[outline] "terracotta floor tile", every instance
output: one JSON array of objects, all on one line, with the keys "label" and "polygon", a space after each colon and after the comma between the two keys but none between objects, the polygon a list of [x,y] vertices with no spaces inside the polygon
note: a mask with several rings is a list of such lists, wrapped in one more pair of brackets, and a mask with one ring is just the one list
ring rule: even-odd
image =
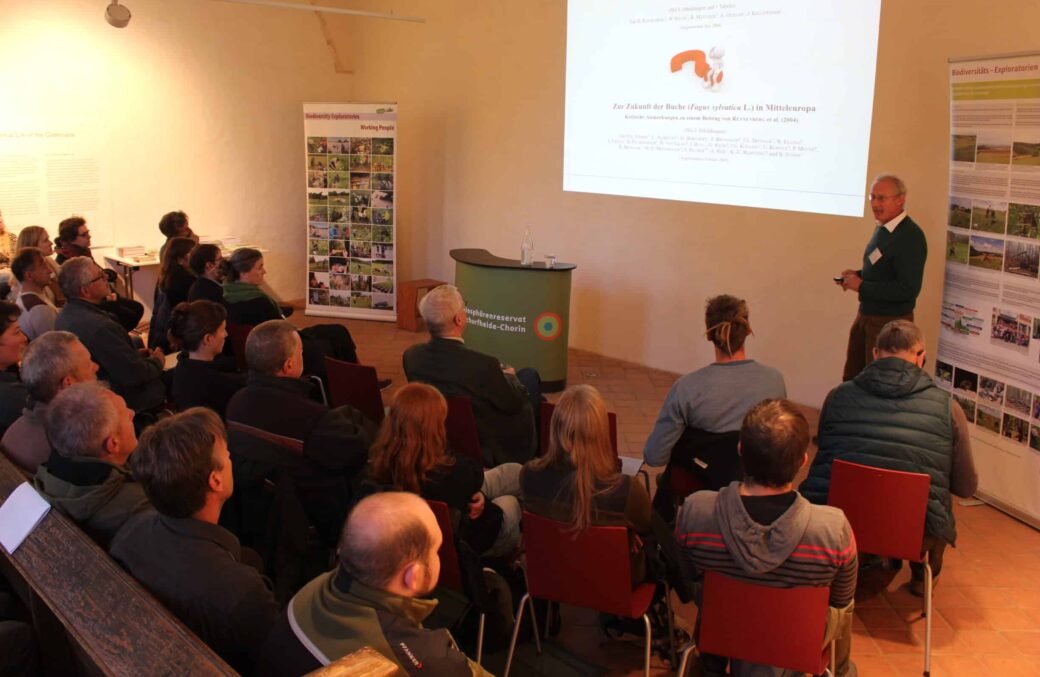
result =
[{"label": "terracotta floor tile", "polygon": [[990,622],[990,617],[987,612],[996,610],[987,609],[980,607],[966,607],[964,608],[950,608],[937,612],[951,627],[958,630],[967,629],[994,629]]},{"label": "terracotta floor tile", "polygon": [[1034,677],[1038,674],[1036,661],[1020,656],[985,655],[978,658],[986,669],[985,673],[978,674],[1000,675],[1002,677]]},{"label": "terracotta floor tile", "polygon": [[[1009,643],[1013,646],[1021,653],[1026,655],[1040,658],[1040,631],[1003,631],[1001,633]],[[1036,674],[1040,674],[1040,661],[1038,661]]]},{"label": "terracotta floor tile", "polygon": [[891,608],[885,607],[876,607],[874,608],[860,608],[856,609],[855,613],[862,621],[868,630],[872,631],[876,629],[901,629],[907,627],[907,622]]},{"label": "terracotta floor tile", "polygon": [[956,630],[956,643],[964,648],[971,654],[1016,654],[1015,647],[999,632],[994,630],[978,629]]},{"label": "terracotta floor tile", "polygon": [[[969,656],[941,655],[932,656],[932,674],[943,674],[949,677],[980,677],[986,674],[985,666],[977,657]],[[923,656],[916,666],[919,674],[923,666]]]},{"label": "terracotta floor tile", "polygon": [[[883,654],[893,654],[916,653],[922,651],[923,642],[919,644],[910,628],[905,627],[901,629],[882,629],[871,631],[870,635]],[[951,635],[953,631],[949,631]]]},{"label": "terracotta floor tile", "polygon": [[872,655],[859,657],[855,655],[855,650],[853,650],[852,660],[857,666],[858,672],[861,677],[901,677],[901,673],[889,662],[888,657],[880,655]]},{"label": "terracotta floor tile", "polygon": [[1010,608],[988,608],[982,610],[991,627],[996,630],[1040,630],[1040,611]]}]

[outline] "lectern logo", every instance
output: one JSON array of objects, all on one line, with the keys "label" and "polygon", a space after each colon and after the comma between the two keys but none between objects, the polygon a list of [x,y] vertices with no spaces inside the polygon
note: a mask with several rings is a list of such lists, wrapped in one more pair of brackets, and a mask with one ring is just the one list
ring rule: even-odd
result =
[{"label": "lectern logo", "polygon": [[535,318],[535,332],[538,338],[547,341],[552,341],[559,337],[562,330],[562,320],[558,314],[550,312],[546,312],[539,315]]}]

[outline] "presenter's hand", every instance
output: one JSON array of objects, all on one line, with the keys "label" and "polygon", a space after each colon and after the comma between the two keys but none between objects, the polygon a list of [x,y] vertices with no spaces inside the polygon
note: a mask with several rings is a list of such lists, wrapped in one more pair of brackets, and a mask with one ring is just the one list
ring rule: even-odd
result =
[{"label": "presenter's hand", "polygon": [[841,283],[844,290],[858,291],[860,288],[862,283],[862,279],[856,271],[847,271],[843,273],[843,282]]},{"label": "presenter's hand", "polygon": [[469,503],[469,515],[470,519],[477,519],[483,512],[485,505],[485,498],[481,491],[474,494]]}]

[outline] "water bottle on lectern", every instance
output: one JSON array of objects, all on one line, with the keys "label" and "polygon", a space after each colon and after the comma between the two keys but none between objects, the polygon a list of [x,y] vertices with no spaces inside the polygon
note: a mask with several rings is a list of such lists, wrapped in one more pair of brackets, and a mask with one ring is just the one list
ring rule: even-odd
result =
[{"label": "water bottle on lectern", "polygon": [[533,263],[533,253],[534,249],[533,240],[531,233],[530,228],[526,228],[524,236],[521,245],[521,258],[520,256],[521,265],[526,266],[531,266]]}]

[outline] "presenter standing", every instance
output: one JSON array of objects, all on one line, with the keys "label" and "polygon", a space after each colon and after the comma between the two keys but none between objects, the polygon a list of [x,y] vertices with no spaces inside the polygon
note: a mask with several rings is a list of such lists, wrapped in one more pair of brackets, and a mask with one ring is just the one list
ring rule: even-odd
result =
[{"label": "presenter standing", "polygon": [[907,214],[904,208],[907,190],[903,181],[893,174],[882,174],[873,181],[869,198],[871,207],[877,226],[865,249],[861,270],[846,269],[834,282],[844,289],[858,292],[859,310],[850,330],[843,381],[850,380],[873,360],[872,351],[881,328],[890,321],[898,319],[913,321],[913,312],[922,283],[928,245],[923,231]]}]

